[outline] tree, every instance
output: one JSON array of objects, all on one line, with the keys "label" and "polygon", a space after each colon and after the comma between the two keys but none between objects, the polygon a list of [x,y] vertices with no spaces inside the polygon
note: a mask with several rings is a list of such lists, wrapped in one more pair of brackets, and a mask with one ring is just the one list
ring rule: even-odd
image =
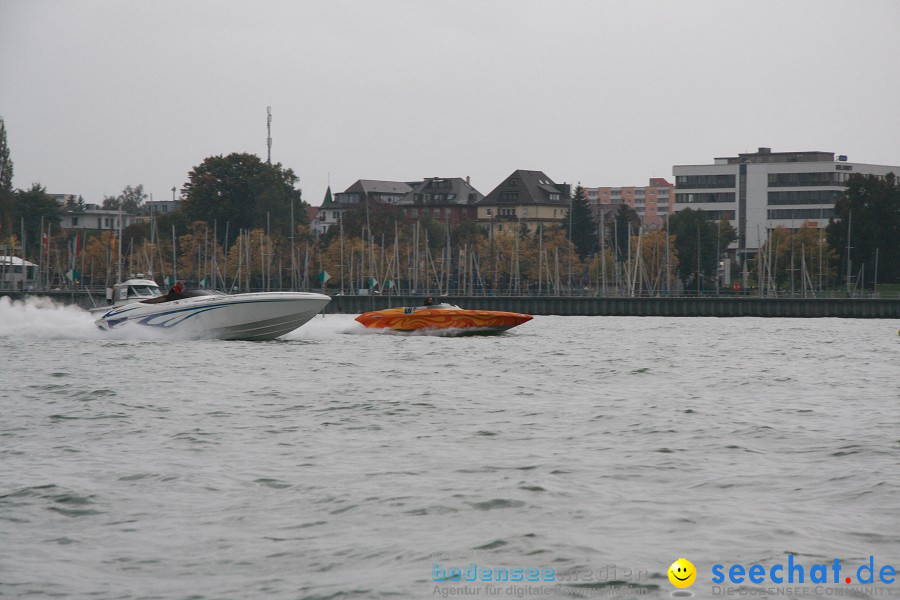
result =
[{"label": "tree", "polygon": [[878,282],[893,283],[900,282],[900,183],[892,172],[882,178],[871,175],[852,174],[848,179],[846,193],[835,203],[834,216],[825,229],[829,245],[839,253],[841,267],[846,278],[848,235],[850,242],[850,278],[856,276],[864,263],[867,280],[872,280],[874,272],[877,252],[878,272]]},{"label": "tree", "polygon": [[607,246],[613,248],[615,257],[618,262],[624,262],[628,257],[628,241],[631,236],[639,231],[641,224],[640,218],[634,209],[625,204],[620,204],[613,220],[606,222],[607,231],[606,234],[606,242]]},{"label": "tree", "polygon": [[218,221],[221,227],[230,222],[231,239],[235,237],[240,229],[259,228],[266,230],[270,225],[272,234],[289,235],[291,230],[291,208],[293,204],[294,222],[305,224],[307,220],[299,189],[295,189],[298,179],[291,169],[284,169],[281,164],[267,164],[254,155],[246,153],[233,153],[227,156],[214,156],[206,159],[189,173],[189,181],[181,188],[184,201],[182,208],[189,220]]},{"label": "tree", "polygon": [[14,199],[14,192],[12,187],[13,169],[13,163],[10,159],[10,152],[7,143],[7,138],[5,124],[2,117],[0,117],[0,232],[5,231],[10,234],[14,229],[12,216]]},{"label": "tree", "polygon": [[593,220],[584,190],[581,185],[578,185],[571,200],[571,208],[567,211],[564,226],[572,241],[578,254],[582,258],[591,254],[597,246],[596,233],[596,225]]},{"label": "tree", "polygon": [[121,194],[117,196],[105,196],[102,202],[102,208],[108,210],[117,210],[121,207],[124,212],[134,214],[139,212],[144,201],[148,196],[143,189],[143,185],[139,184],[137,187],[126,186]]},{"label": "tree", "polygon": [[672,215],[669,219],[669,234],[675,237],[674,245],[678,256],[678,275],[686,287],[703,286],[704,280],[715,278],[721,254],[737,239],[736,231],[725,218],[717,222],[709,219],[706,213],[701,209],[693,210],[688,208]]},{"label": "tree", "polygon": [[16,195],[13,210],[13,218],[16,223],[22,223],[26,237],[27,249],[34,249],[36,253],[41,235],[41,226],[42,222],[46,232],[47,225],[59,225],[59,206],[55,199],[47,194],[45,188],[35,182],[30,189],[26,191],[19,190]]},{"label": "tree", "polygon": [[814,292],[826,286],[833,278],[837,272],[835,267],[837,255],[822,238],[820,229],[804,226],[794,232],[784,227],[779,226],[770,231],[766,241],[757,253],[757,261],[751,270],[756,278],[767,285],[795,292]]},{"label": "tree", "polygon": [[77,213],[81,213],[85,212],[86,208],[86,204],[84,200],[83,196],[79,195],[77,199],[72,196],[67,197],[65,207],[66,211],[71,212]]},{"label": "tree", "polygon": [[[346,237],[362,237],[364,231],[371,230],[373,238],[379,243],[383,235],[387,239],[393,240],[396,225],[403,227],[405,223],[402,208],[387,204],[373,204],[368,209],[364,203],[359,203],[342,212],[341,217],[342,225],[334,225],[323,235],[323,244],[328,245],[339,236],[341,229]],[[443,237],[439,237],[438,241],[442,243]],[[433,231],[428,234],[433,238]]]}]

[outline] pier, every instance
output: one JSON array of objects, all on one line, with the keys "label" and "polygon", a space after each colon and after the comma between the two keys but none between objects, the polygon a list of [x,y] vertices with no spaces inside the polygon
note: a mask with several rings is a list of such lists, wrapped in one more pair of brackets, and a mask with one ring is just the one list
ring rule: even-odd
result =
[{"label": "pier", "polygon": [[[864,299],[860,298],[834,299],[731,297],[580,297],[485,296],[435,296],[435,302],[445,302],[469,309],[510,311],[536,315],[587,316],[720,317],[854,318],[900,318],[900,299]],[[325,313],[348,313],[353,314],[399,306],[414,306],[423,304],[422,296],[334,296],[331,303],[325,308]]]},{"label": "pier", "polygon": [[[799,298],[795,297],[763,298],[747,296],[669,297],[558,297],[536,296],[435,296],[435,301],[455,304],[467,309],[496,310],[539,315],[579,316],[724,317],[811,318],[863,318],[900,319],[900,298]],[[331,314],[359,314],[364,312],[402,306],[418,306],[423,304],[425,296],[387,295],[334,295],[324,312]],[[0,297],[7,296],[13,301],[22,301],[28,298],[45,297],[62,304],[75,304],[84,308],[105,305],[105,298],[95,292],[92,296],[84,292],[57,291],[37,293],[0,292]]]}]

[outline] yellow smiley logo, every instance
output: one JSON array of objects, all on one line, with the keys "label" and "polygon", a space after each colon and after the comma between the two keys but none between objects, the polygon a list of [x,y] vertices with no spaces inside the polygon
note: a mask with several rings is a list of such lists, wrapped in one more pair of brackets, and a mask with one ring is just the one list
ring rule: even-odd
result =
[{"label": "yellow smiley logo", "polygon": [[685,588],[691,586],[696,577],[696,570],[693,564],[684,558],[678,558],[670,567],[668,571],[668,577],[673,586],[680,588]]}]

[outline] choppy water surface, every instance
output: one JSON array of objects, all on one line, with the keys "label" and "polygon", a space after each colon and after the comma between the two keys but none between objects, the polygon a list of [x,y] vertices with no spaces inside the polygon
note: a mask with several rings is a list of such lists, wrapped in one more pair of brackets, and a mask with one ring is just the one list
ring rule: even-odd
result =
[{"label": "choppy water surface", "polygon": [[[540,317],[502,336],[457,338],[369,334],[347,316],[319,317],[285,339],[273,342],[173,341],[104,336],[79,309],[13,305],[2,299],[0,310],[0,595],[113,598],[430,598],[465,589],[433,580],[435,568],[552,568],[558,579],[540,597],[670,596],[666,569],[678,556],[690,559],[699,569],[694,595],[709,597],[712,564],[784,564],[789,552],[806,565],[840,559],[849,570],[868,560],[900,566],[900,340],[897,322],[876,320],[707,319]],[[535,597],[540,591],[503,582],[493,597]],[[475,582],[467,597],[491,594],[488,584]],[[558,585],[566,573],[578,579],[575,585]],[[884,597],[865,589],[856,597]]]}]

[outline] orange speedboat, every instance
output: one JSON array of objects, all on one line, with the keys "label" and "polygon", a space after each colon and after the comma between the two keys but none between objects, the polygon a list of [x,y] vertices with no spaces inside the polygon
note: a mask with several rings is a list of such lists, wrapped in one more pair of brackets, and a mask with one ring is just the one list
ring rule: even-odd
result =
[{"label": "orange speedboat", "polygon": [[428,331],[433,330],[442,333],[458,335],[467,335],[480,334],[484,335],[497,334],[531,320],[532,315],[510,312],[482,310],[465,310],[451,304],[440,304],[415,307],[401,307],[364,313],[355,319],[369,329],[383,329],[401,332]]}]

